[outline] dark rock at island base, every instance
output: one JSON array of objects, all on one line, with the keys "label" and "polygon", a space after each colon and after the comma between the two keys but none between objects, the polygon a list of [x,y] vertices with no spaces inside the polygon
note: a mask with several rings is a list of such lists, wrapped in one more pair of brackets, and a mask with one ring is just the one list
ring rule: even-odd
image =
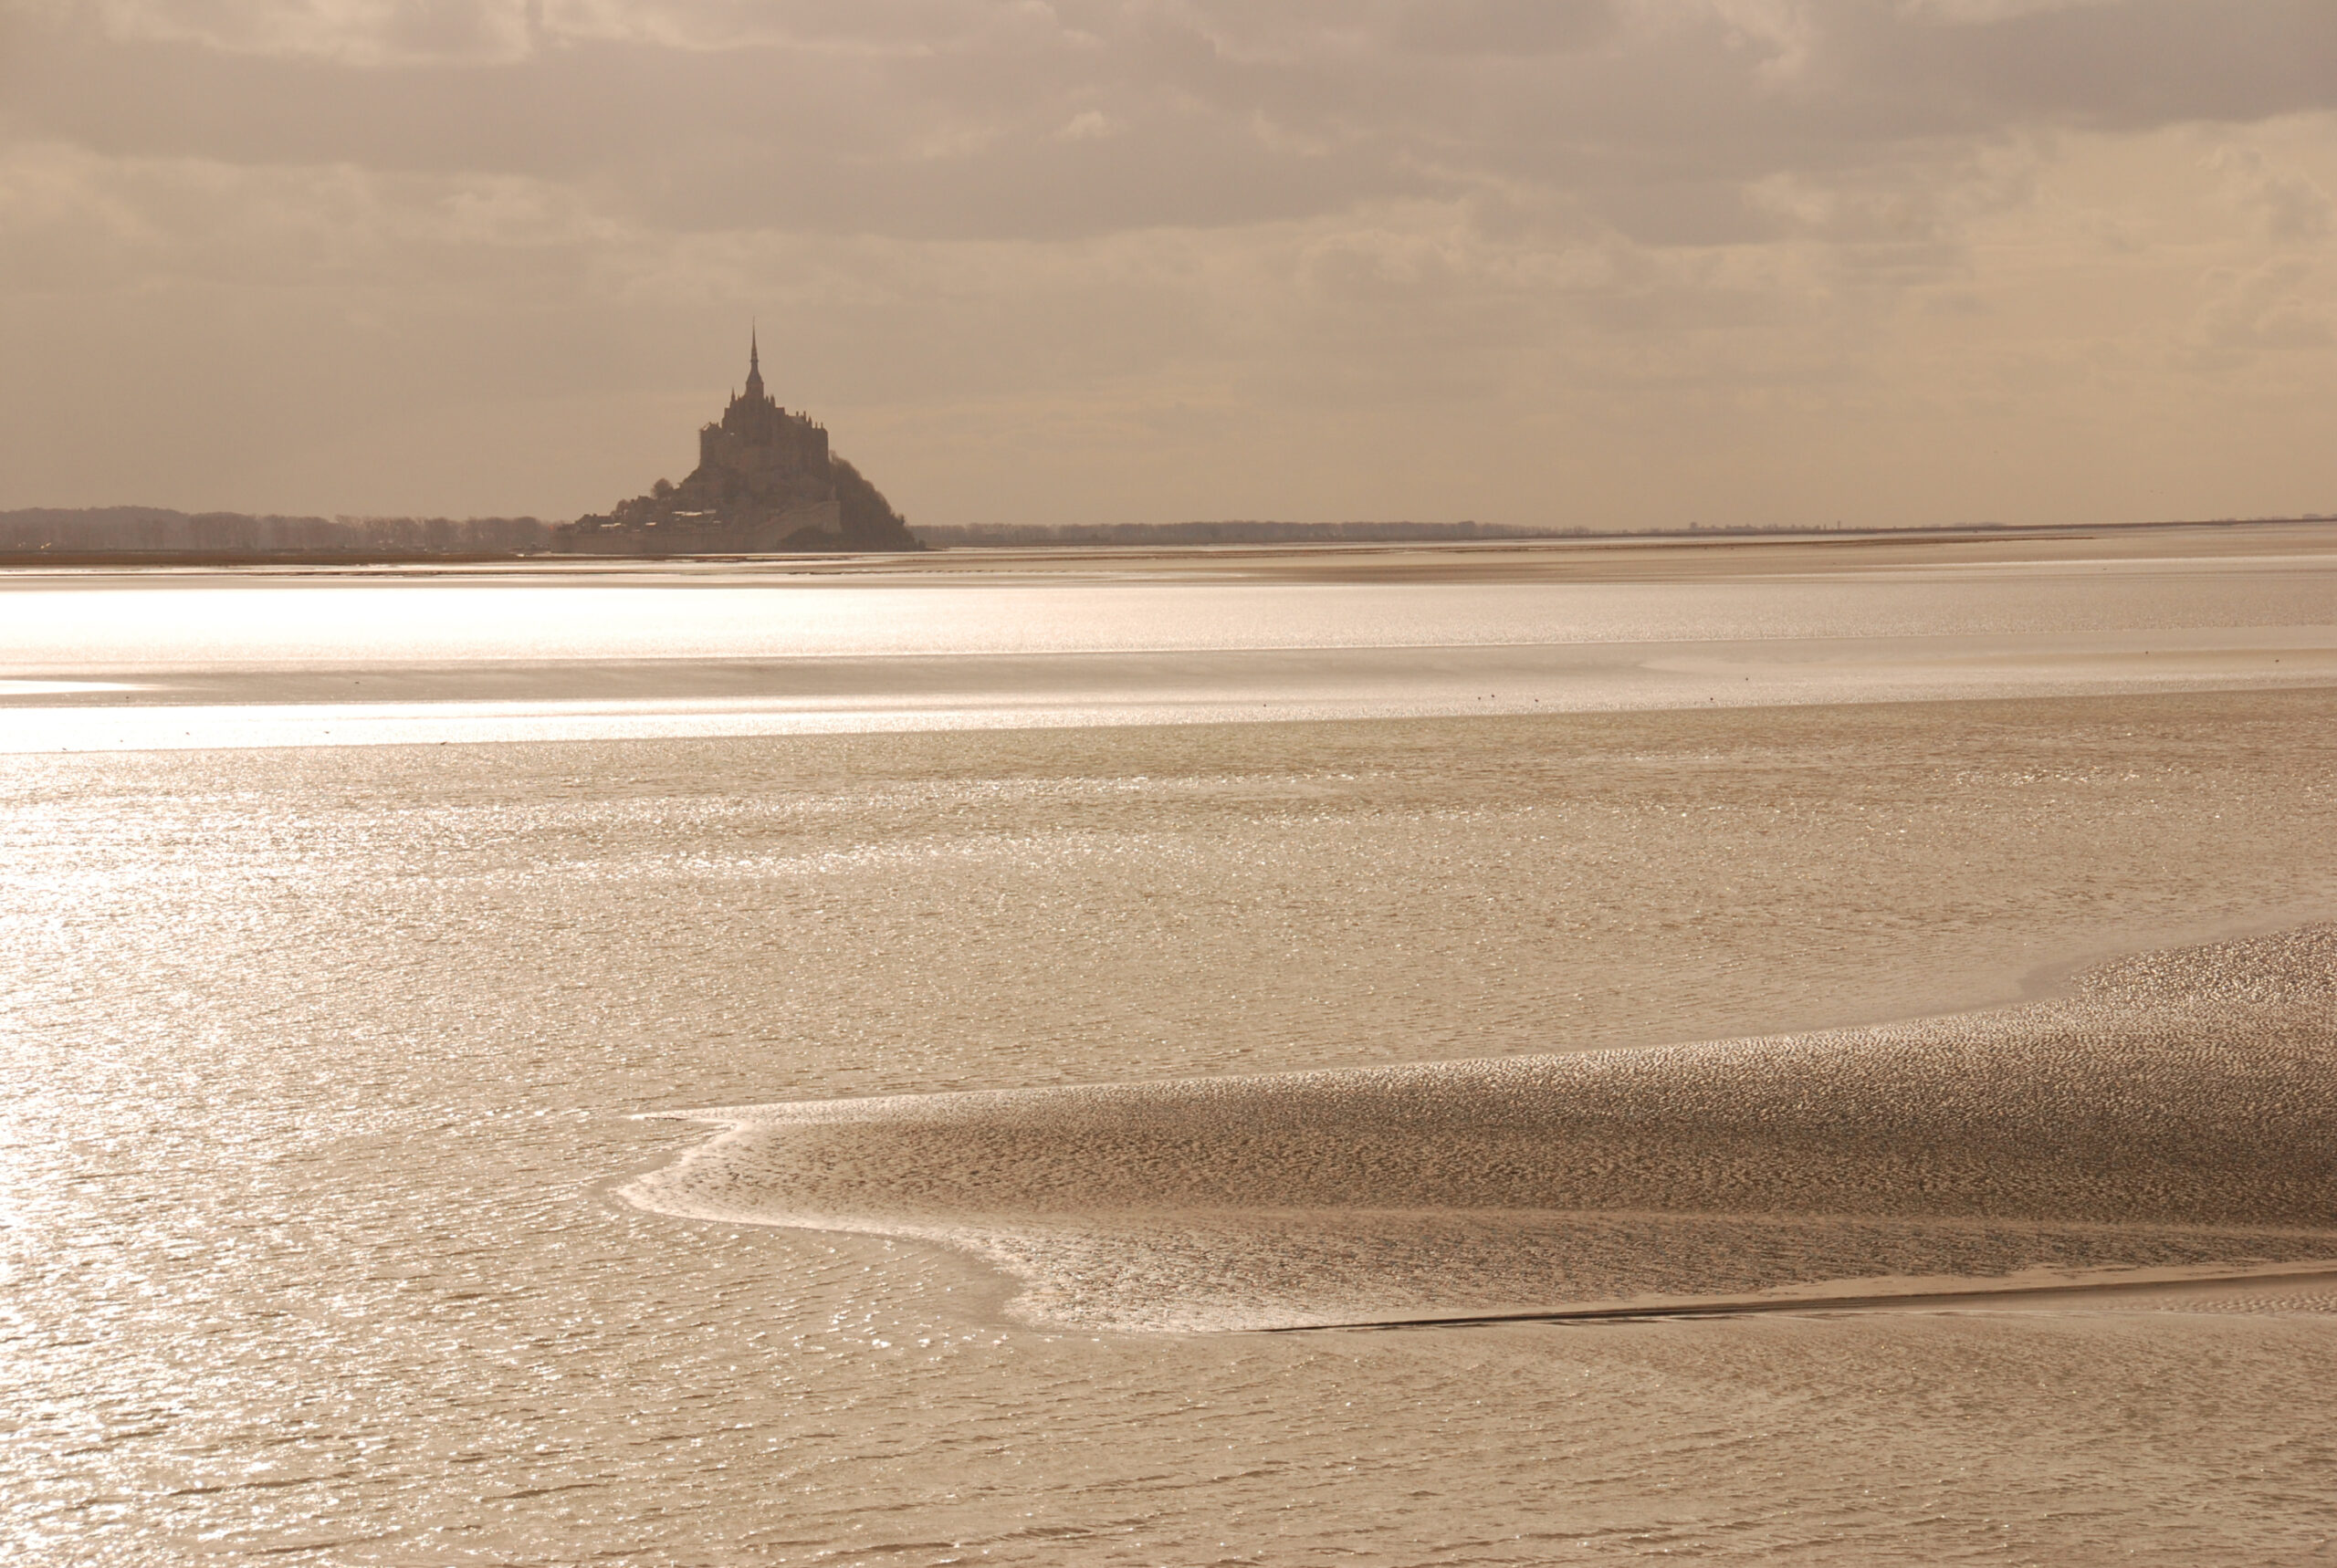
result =
[{"label": "dark rock at island base", "polygon": [[840,511],[841,528],[848,549],[858,550],[920,550],[927,547],[908,530],[905,517],[892,507],[883,494],[850,462],[837,455],[831,458],[832,476]]},{"label": "dark rock at island base", "polygon": [[906,551],[924,549],[881,493],[850,463],[831,454],[825,428],[804,414],[784,409],[767,394],[760,370],[759,346],[750,339],[749,371],[744,391],[733,397],[720,420],[701,428],[699,465],[679,486],[662,479],[648,493],[555,530],[553,549],[569,553],[632,556],[812,551]]}]

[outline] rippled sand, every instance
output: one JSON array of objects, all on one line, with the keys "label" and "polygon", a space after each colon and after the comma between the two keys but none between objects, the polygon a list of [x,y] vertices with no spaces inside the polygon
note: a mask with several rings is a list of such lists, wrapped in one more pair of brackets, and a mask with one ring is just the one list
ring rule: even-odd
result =
[{"label": "rippled sand", "polygon": [[[0,1364],[12,1449],[0,1473],[0,1557],[50,1565],[309,1559],[336,1563],[999,1562],[1054,1564],[1744,1562],[2249,1564],[2309,1561],[2336,1526],[2337,1323],[2294,1270],[2068,1298],[1913,1298],[1903,1308],[1383,1333],[1108,1333],[1016,1320],[1013,1277],[964,1249],[897,1235],[681,1219],[617,1201],[613,1189],[705,1145],[709,1128],[636,1113],[724,1104],[1359,1069],[1786,1033],[2021,1001],[2038,969],[2328,918],[2337,904],[2337,694],[2290,692],[1407,723],[497,747],[316,748],[0,759],[0,1058],[6,1063],[7,1326]],[[1124,1236],[1067,1216],[1043,1239],[1060,1278],[1074,1240],[1116,1268]],[[1224,1305],[1167,1255],[1161,1302],[1194,1322]],[[1299,1255],[1285,1321],[1324,1322],[1317,1264]],[[1610,1263],[1645,1224],[1682,1218],[1645,1208],[1600,1215]],[[1269,1260],[1252,1245],[1232,1306],[1254,1312]],[[1450,1226],[1483,1252],[1510,1244],[1479,1210]],[[1129,1290],[1091,1279],[1090,1300],[1125,1311]],[[1336,1252],[1317,1213],[1294,1245]],[[1495,1309],[1549,1307],[1541,1281]]]},{"label": "rippled sand", "polygon": [[2107,1270],[2247,1269],[2337,1258],[2337,931],[2322,927],[2130,959],[2086,974],[2065,998],[1878,1028],[1621,1051],[1159,1082],[786,1104],[703,1113],[728,1129],[709,1146],[625,1189],[641,1206],[698,1218],[911,1235],[950,1241],[998,1262],[1024,1283],[1019,1312],[1038,1322],[1118,1329],[1249,1328],[1734,1296],[1894,1279],[2062,1281]]},{"label": "rippled sand", "polygon": [[[1716,685],[1810,676],[1812,705],[1389,719],[405,747],[303,745],[53,756],[0,746],[0,1560],[57,1566],[263,1561],[345,1563],[1306,1563],[2247,1564],[2316,1562],[2337,1536],[2337,1291],[2323,1259],[2327,932],[2337,913],[2337,687],[2284,689],[2297,652],[2337,649],[2337,566],[2320,557],[2202,574],[2195,561],[1957,568],[1952,591],[1894,585],[1834,549],[1835,589],[1721,591],[1731,551],[1698,552],[1712,591],[1620,578],[1599,637],[1651,670],[1650,639],[1735,637],[1753,666],[1687,672]],[[516,629],[450,589],[467,612],[391,688],[416,706],[590,693],[652,701],[942,677],[938,662],[660,661],[654,667],[477,662]],[[0,742],[45,703],[166,716],[336,703],[332,658],[298,674],[186,657],[165,672],[12,671],[138,689],[0,695]],[[2104,695],[1877,703],[1874,658],[1967,695],[1959,669],[2024,664],[2076,623],[2143,643],[2098,672]],[[1371,688],[1445,656],[1382,646],[1219,654],[1177,670],[1284,690],[1308,668]],[[121,595],[124,638],[254,633],[201,584]],[[620,1200],[624,1185],[713,1178],[745,1152],[725,1201],[856,1229],[677,1218]],[[1120,1332],[1567,1311],[1633,1316],[1380,1332]],[[715,1149],[706,1124],[641,1113],[781,1100],[820,1106]],[[1493,654],[1578,686],[1602,660],[1552,643]],[[1278,599],[1202,589],[1158,606],[1185,627]],[[665,624],[613,584],[589,634]],[[669,599],[678,641],[703,640],[713,594]],[[1439,555],[1372,573],[1507,576]],[[1043,663],[1001,653],[978,674],[1011,686]],[[1077,686],[1123,654],[1064,654]],[[2112,961],[2082,992],[2037,978]],[[921,626],[870,602],[868,625],[907,637]],[[950,623],[1005,632],[987,598]]]}]

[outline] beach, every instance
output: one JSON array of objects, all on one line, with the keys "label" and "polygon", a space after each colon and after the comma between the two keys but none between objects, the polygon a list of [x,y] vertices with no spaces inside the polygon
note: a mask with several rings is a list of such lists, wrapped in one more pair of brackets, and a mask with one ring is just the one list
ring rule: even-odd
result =
[{"label": "beach", "polygon": [[2023,539],[1183,552],[962,551],[876,562],[407,573],[22,573],[1,583],[0,839],[9,1271],[4,1539],[25,1562],[626,1563],[2293,1563],[2330,1551],[2337,1350],[2337,524]]}]

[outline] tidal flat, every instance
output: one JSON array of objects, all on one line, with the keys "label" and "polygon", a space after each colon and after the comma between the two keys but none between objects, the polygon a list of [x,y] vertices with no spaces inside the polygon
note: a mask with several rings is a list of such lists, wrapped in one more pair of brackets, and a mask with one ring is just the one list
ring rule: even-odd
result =
[{"label": "tidal flat", "polygon": [[[2337,526],[2115,538],[1763,549],[993,555],[842,569],[370,575],[32,573],[0,585],[0,912],[7,1279],[0,1542],[25,1563],[2294,1563],[2337,1542],[2337,1207],[2329,1163],[2337,1082]],[[1616,1306],[1623,1318],[1481,1321]]]}]

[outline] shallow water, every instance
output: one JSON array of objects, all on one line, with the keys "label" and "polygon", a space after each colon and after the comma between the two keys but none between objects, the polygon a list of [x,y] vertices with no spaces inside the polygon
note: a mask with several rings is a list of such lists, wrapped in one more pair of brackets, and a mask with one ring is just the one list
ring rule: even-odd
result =
[{"label": "shallow water", "polygon": [[1346,551],[1037,558],[1009,572],[948,555],[860,570],[608,568],[365,573],[30,573],[0,580],[0,748],[18,752],[622,738],[1277,721],[2231,689],[2337,684],[2337,525],[2154,536],[2162,555],[2132,557],[2136,538],[1639,549],[1553,546],[1411,555]]},{"label": "shallow water", "polygon": [[2295,1282],[2064,1306],[1276,1336],[1036,1327],[1010,1277],[957,1250],[897,1237],[763,1228],[643,1212],[617,1192],[707,1146],[709,1128],[639,1115],[733,1104],[1450,1061],[1813,1031],[2015,1002],[2091,961],[2328,919],[2337,900],[2337,691],[2298,689],[1348,722],[0,757],[0,1046],[6,1235],[0,1528],[15,1560],[57,1563],[235,1561],[267,1553],[332,1563],[1244,1562],[2303,1562],[2335,1538],[2337,1333],[2321,1291]]}]

